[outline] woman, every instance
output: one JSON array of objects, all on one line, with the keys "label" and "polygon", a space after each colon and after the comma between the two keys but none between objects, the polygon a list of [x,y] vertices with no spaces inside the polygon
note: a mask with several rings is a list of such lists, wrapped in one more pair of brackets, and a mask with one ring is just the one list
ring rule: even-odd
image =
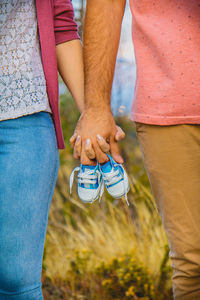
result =
[{"label": "woman", "polygon": [[74,20],[74,12],[70,0],[1,0],[0,5],[0,106],[0,300],[10,299],[19,300],[39,300],[43,299],[41,287],[41,277],[43,253],[49,209],[57,178],[59,166],[59,149],[65,149],[59,114],[58,81],[57,69],[77,102],[79,110],[82,111],[83,103],[83,74],[82,49],[77,29],[77,25]]}]

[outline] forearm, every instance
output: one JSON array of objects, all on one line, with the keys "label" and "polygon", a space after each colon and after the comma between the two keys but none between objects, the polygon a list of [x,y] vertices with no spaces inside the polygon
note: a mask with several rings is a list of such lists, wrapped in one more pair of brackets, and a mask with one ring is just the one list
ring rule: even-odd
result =
[{"label": "forearm", "polygon": [[80,40],[74,40],[66,42],[56,45],[56,50],[58,70],[64,82],[68,88],[71,94],[75,101],[80,112],[82,112],[84,107],[84,80],[83,63],[82,46]]},{"label": "forearm", "polygon": [[84,46],[83,50],[84,55],[85,81],[85,108],[91,108],[101,110],[109,108],[110,110],[110,99],[114,72],[121,31],[121,25],[125,8],[126,0],[87,0],[87,6],[85,18],[84,33]]}]

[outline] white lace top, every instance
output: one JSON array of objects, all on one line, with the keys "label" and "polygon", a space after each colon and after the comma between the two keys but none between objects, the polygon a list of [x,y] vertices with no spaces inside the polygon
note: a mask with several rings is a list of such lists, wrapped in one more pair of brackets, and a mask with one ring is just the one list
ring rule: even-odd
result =
[{"label": "white lace top", "polygon": [[51,112],[48,97],[46,90],[46,83],[41,58],[39,39],[37,28],[37,22],[35,2],[34,0],[0,0],[0,121],[3,120],[10,119],[40,111],[46,111]]}]

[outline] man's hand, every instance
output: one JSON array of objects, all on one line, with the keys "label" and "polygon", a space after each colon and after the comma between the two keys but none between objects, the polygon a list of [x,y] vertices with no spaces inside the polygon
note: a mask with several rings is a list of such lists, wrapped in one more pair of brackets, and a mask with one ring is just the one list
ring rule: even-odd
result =
[{"label": "man's hand", "polygon": [[84,109],[75,130],[75,135],[70,139],[71,143],[74,148],[74,157],[81,160],[81,164],[95,164],[95,157],[100,164],[109,160],[106,154],[109,151],[116,162],[123,163],[123,160],[120,154],[118,146],[117,137],[125,134],[118,130],[113,117],[110,104],[112,85],[121,30],[121,26],[125,8],[126,0],[117,0],[113,1],[103,0],[87,0],[84,27],[83,49],[84,67],[84,85],[85,89],[84,96]]},{"label": "man's hand", "polygon": [[117,142],[126,136],[122,129],[118,126],[116,126],[112,113],[110,109],[107,108],[102,112],[98,110],[88,109],[83,112],[79,120],[74,133],[70,140],[71,145],[74,149],[74,156],[77,160],[81,158],[81,164],[94,164],[94,158],[100,163],[108,162],[108,158],[105,153],[110,151],[111,154],[115,161],[119,163],[123,163],[123,160],[120,154],[118,144]]}]

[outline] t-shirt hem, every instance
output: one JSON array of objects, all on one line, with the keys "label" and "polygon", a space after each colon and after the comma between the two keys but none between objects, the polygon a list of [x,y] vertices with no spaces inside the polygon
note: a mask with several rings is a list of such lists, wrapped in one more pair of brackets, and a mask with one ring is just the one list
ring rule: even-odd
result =
[{"label": "t-shirt hem", "polygon": [[200,124],[200,115],[198,116],[175,116],[177,117],[171,116],[157,116],[147,115],[135,113],[131,113],[131,120],[134,122],[138,122],[147,124],[158,125],[167,125],[186,124]]}]

